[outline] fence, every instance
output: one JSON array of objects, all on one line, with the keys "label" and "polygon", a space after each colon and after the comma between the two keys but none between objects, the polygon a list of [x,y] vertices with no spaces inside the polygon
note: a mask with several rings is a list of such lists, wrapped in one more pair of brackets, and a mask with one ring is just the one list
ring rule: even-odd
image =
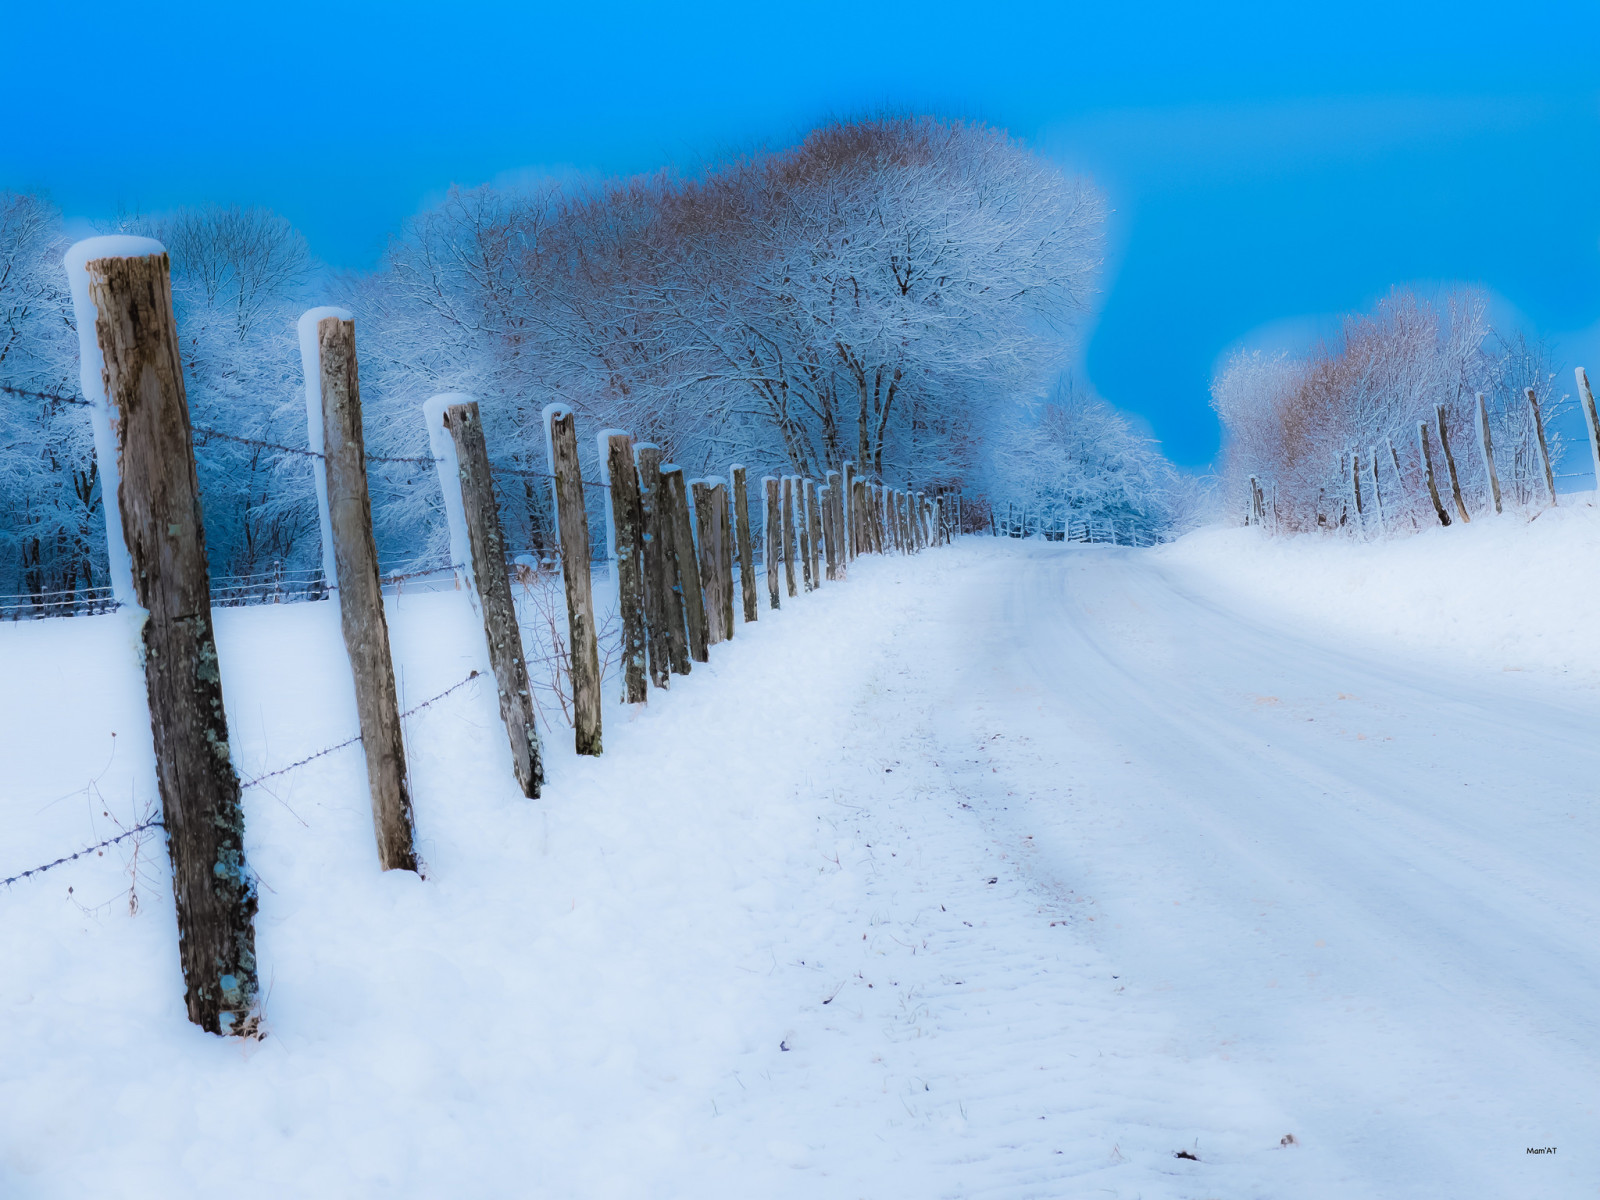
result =
[{"label": "fence", "polygon": [[[400,721],[482,677],[478,671],[404,713],[399,711],[383,599],[402,585],[463,587],[480,619],[518,785],[527,797],[538,797],[544,776],[524,626],[543,623],[551,652],[532,657],[571,725],[578,753],[602,753],[602,635],[609,627],[623,702],[642,703],[759,616],[759,578],[765,574],[769,610],[847,575],[859,554],[914,553],[949,540],[953,526],[948,501],[858,477],[850,462],[821,480],[763,478],[760,565],[745,468],[733,466],[729,478],[689,480],[654,447],[619,429],[598,432],[603,481],[581,479],[573,412],[557,404],[544,411],[551,472],[491,464],[476,401],[465,395],[435,396],[422,407],[433,454],[411,460],[368,455],[363,442],[353,319],[340,309],[312,309],[299,330],[307,385],[308,448],[269,447],[313,458],[323,543],[323,569],[290,579],[278,568],[254,576],[211,580],[205,566],[193,451],[211,438],[249,439],[188,424],[164,249],[146,239],[110,238],[81,242],[67,255],[82,346],[84,397],[46,397],[91,408],[105,493],[112,585],[56,595],[0,598],[14,617],[138,608],[161,814],[99,844],[1,880],[11,885],[155,828],[164,830],[173,867],[189,1019],[211,1032],[253,1036],[259,1019],[254,943],[255,884],[244,860],[240,792],[358,743],[365,754],[380,866],[416,870],[411,795]],[[229,740],[210,612],[214,605],[336,600],[357,702],[358,734],[242,784],[216,746]],[[449,521],[450,560],[384,573],[376,560],[367,467],[396,462],[435,469]],[[521,553],[506,542],[506,493],[497,474],[536,479],[551,491],[553,522]],[[616,610],[596,621],[596,561],[605,562]],[[597,555],[588,508],[603,500],[604,555]]]},{"label": "fence", "polygon": [[1040,537],[1049,541],[1074,542],[1086,544],[1099,543],[1137,547],[1147,547],[1161,544],[1165,539],[1151,532],[1134,520],[1119,521],[1106,517],[1073,518],[1070,514],[1051,518],[1009,504],[1004,514],[995,509],[990,516],[989,532],[994,536],[1017,538]]}]

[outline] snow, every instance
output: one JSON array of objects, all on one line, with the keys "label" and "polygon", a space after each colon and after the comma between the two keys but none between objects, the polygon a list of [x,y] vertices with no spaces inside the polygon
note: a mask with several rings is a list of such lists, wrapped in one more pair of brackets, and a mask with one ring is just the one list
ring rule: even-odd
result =
[{"label": "snow", "polygon": [[448,527],[451,562],[456,565],[457,586],[466,590],[471,604],[476,609],[478,603],[475,583],[475,569],[467,527],[461,488],[459,460],[454,440],[444,425],[444,411],[452,405],[476,403],[476,397],[465,393],[447,393],[433,396],[423,404],[424,419],[428,432],[431,453],[436,462]]},{"label": "snow", "polygon": [[[297,329],[306,394],[308,448],[320,457],[325,451],[324,418],[320,385],[320,355],[317,332],[319,321],[330,318],[346,321],[354,320],[352,313],[344,308],[323,306],[310,309],[299,318]],[[321,458],[313,459],[313,476],[317,499],[324,579],[328,589],[336,589],[338,578],[335,562],[325,463]]]},{"label": "snow", "polygon": [[105,390],[104,363],[96,333],[97,309],[90,296],[87,263],[97,259],[153,256],[166,253],[164,245],[155,239],[128,235],[108,235],[79,240],[66,251],[63,264],[69,281],[80,350],[80,387],[91,408],[91,418],[103,496],[107,501],[101,506],[106,521],[109,575],[115,599],[127,608],[139,609],[133,583],[131,562],[123,533],[119,503],[120,475],[119,443],[114,430],[115,414]]},{"label": "snow", "polygon": [[[1578,619],[1594,585],[1596,512],[1563,506],[1530,524],[1509,518],[1368,546],[1210,530],[1157,552],[971,537],[915,557],[860,558],[849,578],[768,611],[645,709],[606,705],[605,756],[579,759],[568,730],[544,730],[549,784],[538,802],[517,793],[492,681],[478,681],[408,720],[406,733],[425,878],[377,871],[361,757],[354,746],[245,792],[248,855],[263,884],[258,931],[269,1038],[243,1046],[198,1033],[184,1021],[164,849],[147,843],[137,863],[141,911],[129,918],[130,843],[0,893],[0,1194],[24,1199],[105,1195],[573,1196],[1430,1197],[1587,1195],[1600,1164],[1592,1133],[1600,1086],[1596,775],[1600,648]],[[108,617],[0,626],[0,730],[10,771],[0,802],[0,876],[97,839],[144,812],[154,792],[142,682]],[[334,604],[218,610],[216,622],[233,746],[246,779],[355,732]],[[390,597],[389,620],[404,708],[457,682],[480,660],[482,629],[453,592]]]}]

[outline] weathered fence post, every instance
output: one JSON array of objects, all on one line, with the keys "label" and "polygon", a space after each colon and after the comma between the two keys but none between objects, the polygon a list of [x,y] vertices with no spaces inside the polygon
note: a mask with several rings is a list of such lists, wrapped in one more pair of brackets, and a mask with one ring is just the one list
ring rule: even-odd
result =
[{"label": "weathered fence post", "polygon": [[716,645],[728,637],[724,622],[723,577],[720,560],[722,546],[718,535],[716,498],[714,494],[715,480],[701,479],[692,482],[695,530],[699,547],[698,565],[701,585],[703,589],[707,645]]},{"label": "weathered fence post", "polygon": [[843,477],[840,471],[830,471],[825,474],[830,502],[825,509],[825,518],[831,521],[834,550],[829,577],[832,581],[845,578],[848,558],[848,537],[843,516],[844,506]]},{"label": "weathered fence post", "polygon": [[1528,386],[1524,391],[1532,412],[1536,432],[1539,452],[1551,505],[1557,505],[1557,501],[1545,432],[1540,406],[1535,389]]},{"label": "weathered fence post", "polygon": [[1463,499],[1453,453],[1448,439],[1447,424],[1447,412],[1444,405],[1436,405],[1436,414],[1442,450],[1444,454],[1454,502],[1462,523],[1470,523],[1470,517]]},{"label": "weathered fence post", "polygon": [[732,517],[729,485],[718,478],[712,489],[718,545],[718,563],[721,575],[720,582],[723,611],[724,638],[729,640],[736,634],[734,594],[735,590],[733,571],[736,548],[735,534]]},{"label": "weathered fence post", "polygon": [[811,545],[810,524],[809,481],[797,475],[794,486],[795,520],[798,539],[798,551],[800,559],[803,588],[808,592],[814,589],[816,585],[812,572],[813,550]]},{"label": "weathered fence post", "polygon": [[1429,444],[1427,422],[1419,422],[1418,427],[1419,446],[1425,483],[1439,521],[1442,526],[1450,526],[1451,520],[1441,500],[1436,483]]},{"label": "weathered fence post", "polygon": [[133,609],[143,664],[161,810],[170,854],[187,1016],[208,1032],[252,1037],[259,1030],[258,981],[253,925],[257,904],[255,879],[245,863],[240,785],[232,762],[211,613],[205,541],[179,345],[171,297],[169,260],[162,245],[152,239],[90,238],[71,247],[65,259],[79,336],[81,389],[91,405],[115,596]]},{"label": "weathered fence post", "polygon": [[866,541],[864,523],[864,515],[866,507],[866,486],[864,481],[858,478],[852,481],[851,520],[851,539],[852,553],[855,557],[866,551]]},{"label": "weathered fence post", "polygon": [[[1352,488],[1355,510],[1357,531],[1361,533],[1365,532],[1363,499],[1360,486],[1359,459],[1357,452],[1353,448],[1349,451]],[[1254,507],[1254,497],[1252,497],[1252,510]]]},{"label": "weathered fence post", "polygon": [[541,754],[528,675],[505,557],[506,548],[497,508],[479,407],[475,399],[458,393],[433,396],[423,407],[433,455],[438,460],[441,489],[450,526],[452,558],[467,575],[484,628],[490,666],[496,679],[501,716],[509,736],[515,778],[527,798],[538,798],[543,781]]},{"label": "weathered fence post", "polygon": [[671,536],[669,568],[677,577],[677,594],[682,606],[687,635],[689,657],[696,662],[707,662],[709,658],[705,599],[685,483],[681,468],[671,464],[663,464],[661,468],[664,501],[670,510]]},{"label": "weathered fence post", "polygon": [[744,622],[752,622],[758,620],[758,599],[755,564],[753,558],[753,542],[748,500],[746,467],[736,464],[731,470],[735,516],[736,539]]},{"label": "weathered fence post", "polygon": [[780,546],[782,526],[781,503],[781,485],[777,478],[769,476],[763,478],[764,504],[764,567],[768,586],[770,607],[777,610],[780,606],[780,583],[778,571],[779,563],[782,556]]},{"label": "weathered fence post", "polygon": [[560,403],[547,405],[543,412],[569,622],[569,676],[572,687],[576,753],[597,756],[602,752],[601,682],[592,591],[590,539],[573,413],[569,407]]},{"label": "weathered fence post", "polygon": [[[1369,448],[1369,464],[1375,511],[1377,518],[1379,536],[1386,534],[1386,521],[1382,503],[1376,452],[1374,448]],[[1258,503],[1262,495],[1258,488]]]},{"label": "weathered fence post", "polygon": [[[685,674],[689,670],[680,601],[668,573],[665,551],[671,523],[663,521],[660,471],[661,449],[650,442],[635,445],[635,463],[639,478],[643,532],[647,647],[652,681],[658,688],[667,689],[673,669]],[[676,616],[675,624],[669,621],[669,613]]]},{"label": "weathered fence post", "polygon": [[816,486],[813,480],[805,479],[804,489],[808,537],[808,572],[813,590],[821,586],[821,517]]},{"label": "weathered fence post", "polygon": [[[1600,418],[1585,368],[1577,366],[1575,373],[1582,408],[1584,412],[1596,482],[1596,490],[1600,492]],[[1480,395],[1480,407],[1483,400]]]},{"label": "weathered fence post", "polygon": [[783,563],[787,593],[790,598],[797,597],[798,591],[794,562],[796,541],[794,513],[794,476],[784,476],[782,480],[782,527],[781,534]]},{"label": "weathered fence post", "polygon": [[844,461],[843,466],[843,488],[839,497],[842,512],[844,529],[844,561],[851,561],[858,555],[856,513],[856,469],[854,461]]},{"label": "weathered fence post", "polygon": [[343,634],[354,679],[359,724],[366,761],[381,868],[416,870],[412,809],[396,689],[371,520],[353,320],[335,315],[319,316],[315,309],[301,318],[301,346],[308,370],[307,387],[318,386],[323,428],[324,458],[335,571]]},{"label": "weathered fence post", "polygon": [[607,485],[610,547],[615,572],[621,632],[622,699],[624,703],[647,703],[646,658],[646,630],[643,558],[643,515],[631,434],[621,430],[603,430],[597,435],[600,460]]},{"label": "weathered fence post", "polygon": [[831,582],[837,578],[837,546],[832,516],[833,490],[825,484],[818,489],[817,494],[821,517],[821,536],[824,548],[824,577]]},{"label": "weathered fence post", "polygon": [[1493,507],[1496,514],[1502,513],[1502,497],[1495,464],[1491,434],[1487,411],[1485,393],[1479,392],[1476,396],[1478,426],[1480,437],[1480,443]]}]

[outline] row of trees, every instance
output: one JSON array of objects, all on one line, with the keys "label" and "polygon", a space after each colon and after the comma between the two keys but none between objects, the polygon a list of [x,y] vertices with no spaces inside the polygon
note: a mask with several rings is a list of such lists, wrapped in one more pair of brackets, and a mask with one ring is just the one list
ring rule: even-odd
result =
[{"label": "row of trees", "polygon": [[[1448,498],[1449,484],[1439,439],[1441,407],[1469,512],[1493,510],[1480,442],[1478,395],[1483,394],[1501,489],[1507,502],[1525,507],[1548,496],[1535,413],[1525,394],[1531,387],[1546,425],[1562,403],[1545,347],[1519,334],[1501,338],[1487,321],[1487,296],[1473,289],[1460,290],[1433,304],[1406,290],[1395,289],[1369,313],[1347,316],[1338,339],[1302,357],[1242,350],[1231,357],[1213,380],[1212,399],[1227,434],[1225,486],[1229,511],[1244,514],[1251,505],[1250,478],[1258,480],[1268,523],[1284,532],[1355,527],[1357,485],[1373,521],[1379,499],[1386,518],[1406,529],[1437,521],[1426,487],[1418,426],[1425,423],[1441,490]],[[1545,430],[1551,460],[1558,463],[1563,449],[1560,434]]]},{"label": "row of trees", "polygon": [[[756,472],[821,473],[848,460],[898,486],[1024,492],[1044,477],[1038,462],[1077,464],[1082,456],[1047,450],[1085,421],[1116,424],[1115,414],[1081,406],[1029,407],[1064,364],[1099,268],[1104,207],[1099,193],[988,126],[916,117],[829,124],[786,150],[750,154],[689,179],[662,174],[586,187],[457,190],[407,224],[374,273],[342,278],[317,269],[299,233],[267,211],[215,208],[120,221],[115,228],[160,237],[170,250],[193,423],[252,441],[196,438],[213,572],[250,575],[277,561],[307,572],[319,561],[308,459],[279,449],[305,444],[295,317],[313,302],[343,303],[356,312],[370,450],[393,457],[427,454],[420,402],[439,390],[471,391],[481,398],[491,444],[508,466],[543,470],[542,405],[559,398],[593,424],[631,428],[693,473],[719,472],[739,460]],[[0,392],[0,592],[69,588],[102,579],[98,484],[83,410]],[[65,244],[57,214],[38,196],[0,195],[0,384],[48,395],[75,391],[77,344],[60,264]],[[396,564],[437,552],[444,542],[436,489],[426,471],[404,466],[374,478],[381,553]],[[505,497],[514,538],[536,541],[546,523],[544,487],[509,473]]]}]

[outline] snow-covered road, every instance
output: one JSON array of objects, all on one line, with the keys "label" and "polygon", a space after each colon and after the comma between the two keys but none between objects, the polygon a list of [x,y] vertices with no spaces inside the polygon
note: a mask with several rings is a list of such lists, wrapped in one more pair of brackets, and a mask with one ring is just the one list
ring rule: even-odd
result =
[{"label": "snow-covered road", "polygon": [[[323,759],[289,790],[249,801],[250,853],[265,882],[260,929],[272,1037],[246,1055],[186,1028],[175,1000],[167,899],[132,918],[92,904],[126,886],[107,863],[0,901],[0,1042],[0,1194],[191,1194],[245,1176],[244,1195],[936,1197],[1552,1197],[1594,1195],[1600,1186],[1600,949],[1598,692],[1545,676],[1446,668],[1402,650],[1354,652],[1284,616],[1246,610],[1195,565],[1155,552],[971,540],[912,560],[861,561],[850,582],[786,604],[629,720],[609,719],[604,760],[553,755],[547,799],[531,807],[511,790],[489,693],[410,730],[428,882],[373,873],[356,761]],[[218,624],[238,751],[250,769],[301,756],[350,719],[317,673],[336,634],[318,605],[231,612]],[[19,794],[66,794],[138,703],[127,681],[81,706],[69,737],[47,714],[86,692],[65,648],[93,663],[117,648],[116,625],[0,630],[21,687],[0,713],[18,746],[78,737],[14,775]],[[443,597],[408,601],[390,619],[415,694],[452,682],[471,659],[471,632]],[[80,839],[67,802],[15,810],[21,856]]]}]

